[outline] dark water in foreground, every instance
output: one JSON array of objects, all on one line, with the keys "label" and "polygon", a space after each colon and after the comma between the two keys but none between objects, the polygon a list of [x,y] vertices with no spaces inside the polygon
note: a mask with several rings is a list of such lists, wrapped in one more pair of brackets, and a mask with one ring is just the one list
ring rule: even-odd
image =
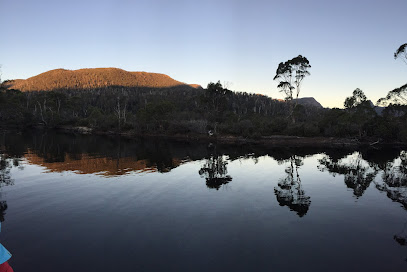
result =
[{"label": "dark water in foreground", "polygon": [[15,271],[299,271],[407,271],[407,152],[397,149],[375,150],[359,150],[302,148],[290,149],[278,148],[218,146],[203,144],[186,144],[157,141],[112,139],[92,136],[28,133],[1,133],[0,138],[0,190],[2,230],[0,241],[13,255],[10,262]]}]

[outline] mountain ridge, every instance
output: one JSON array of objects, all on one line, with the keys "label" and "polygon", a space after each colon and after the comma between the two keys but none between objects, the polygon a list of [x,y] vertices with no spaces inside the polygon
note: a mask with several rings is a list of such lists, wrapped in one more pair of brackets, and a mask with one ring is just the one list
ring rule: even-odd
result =
[{"label": "mountain ridge", "polygon": [[[203,88],[197,84],[187,84],[176,80],[165,74],[148,72],[132,72],[117,68],[109,67],[111,68],[85,68],[74,70],[60,68],[47,71],[26,79],[18,79],[5,81],[2,86],[8,89],[16,89],[24,92],[29,91],[47,91],[69,89],[85,90],[90,89],[104,88],[113,86],[117,87],[150,88],[168,88],[179,87],[195,89]],[[297,98],[298,104],[306,106],[313,106],[319,108],[324,108],[321,104],[312,97]],[[283,101],[281,98],[276,100]]]},{"label": "mountain ridge", "polygon": [[166,88],[182,86],[196,89],[202,87],[196,84],[187,84],[176,80],[167,75],[159,73],[141,72],[131,72],[117,68],[86,68],[75,70],[69,70],[60,68],[48,71],[26,79],[22,79],[10,80],[3,83],[6,88],[11,89],[17,89],[21,91],[48,91],[60,89],[90,89],[107,87],[112,86],[135,87],[160,88]]}]

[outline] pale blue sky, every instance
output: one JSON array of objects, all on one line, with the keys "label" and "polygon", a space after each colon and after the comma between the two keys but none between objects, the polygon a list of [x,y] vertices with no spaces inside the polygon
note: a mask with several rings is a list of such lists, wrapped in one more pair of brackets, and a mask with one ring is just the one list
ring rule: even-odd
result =
[{"label": "pale blue sky", "polygon": [[326,107],[342,107],[345,99],[356,88],[362,89],[368,97],[374,101],[385,95],[388,91],[407,83],[407,64],[393,59],[393,53],[402,44],[407,42],[406,0],[353,0],[331,1],[327,0],[255,1],[222,0],[212,1],[169,0],[123,1],[101,0],[94,1],[80,0],[65,1],[53,0],[0,0],[0,61],[3,79],[27,78],[52,69],[61,68],[72,69],[102,67],[116,67],[131,71],[142,71],[163,73],[183,82],[200,84],[204,87],[211,81],[231,82],[228,87],[233,90],[262,93],[275,98],[283,98],[276,88],[277,84],[273,79],[278,63],[292,58],[300,54],[308,58],[312,66],[310,76],[304,80],[301,96],[313,96]]}]

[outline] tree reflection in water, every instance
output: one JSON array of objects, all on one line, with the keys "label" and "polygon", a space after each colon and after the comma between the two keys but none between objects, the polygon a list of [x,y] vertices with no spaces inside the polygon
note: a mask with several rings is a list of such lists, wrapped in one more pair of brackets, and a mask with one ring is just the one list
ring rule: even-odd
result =
[{"label": "tree reflection in water", "polygon": [[200,168],[199,173],[200,177],[205,177],[206,181],[207,188],[219,190],[222,185],[229,183],[232,179],[231,175],[227,175],[227,165],[228,163],[225,158],[221,155],[216,155],[216,151],[215,154],[211,154],[205,161],[204,165]]},{"label": "tree reflection in water", "polygon": [[[134,140],[89,136],[44,133],[36,132],[27,132],[20,134],[0,137],[0,187],[14,184],[11,168],[16,167],[21,168],[28,163],[45,166],[48,170],[57,172],[68,171],[74,171],[87,174],[99,173],[102,169],[105,177],[120,175],[134,171],[138,171],[148,173],[154,171],[165,173],[187,161],[202,161],[199,171],[199,175],[205,178],[207,187],[218,190],[226,184],[230,183],[232,179],[227,170],[228,162],[242,158],[246,159],[250,158],[256,161],[259,156],[267,156],[277,160],[280,164],[284,164],[285,173],[274,188],[274,192],[280,206],[286,206],[300,217],[305,216],[310,208],[311,200],[304,190],[300,176],[300,169],[303,165],[306,157],[318,154],[319,160],[318,169],[323,172],[327,172],[332,175],[343,175],[343,180],[347,187],[351,189],[355,197],[362,197],[372,183],[371,189],[383,191],[382,197],[386,196],[395,202],[401,203],[407,211],[407,153],[397,148],[378,150],[368,148],[357,151],[353,149],[339,148],[335,149],[299,148],[269,148],[261,146],[237,146],[224,145],[212,146],[209,154],[206,144],[198,143],[191,143],[187,144],[163,140],[138,139]],[[407,246],[407,228],[400,225],[400,232],[392,232],[387,238],[403,246]],[[7,211],[7,203],[0,197],[0,221],[3,221]],[[21,166],[20,160],[24,162]]]},{"label": "tree reflection in water", "polygon": [[400,203],[407,209],[407,151],[401,151],[400,155],[397,159],[387,162],[384,167],[382,174],[382,179],[375,184],[377,189],[381,191],[386,192],[387,196],[394,201]]},{"label": "tree reflection in water", "polygon": [[293,155],[287,160],[282,162],[288,162],[291,164],[285,169],[286,177],[280,180],[274,191],[280,206],[288,206],[292,210],[296,212],[298,216],[303,217],[307,212],[310,206],[311,202],[310,197],[306,195],[302,187],[300,176],[298,171],[299,167],[303,165],[303,158],[295,155]]},{"label": "tree reflection in water", "polygon": [[341,174],[344,175],[344,181],[347,187],[353,190],[353,194],[358,198],[362,196],[365,191],[369,186],[376,176],[378,171],[377,167],[371,167],[366,161],[362,159],[362,155],[359,153],[355,153],[350,156],[346,157],[339,160],[332,160],[327,154],[321,159],[319,159],[319,164],[318,169],[323,172],[327,171],[334,176],[337,174]]},{"label": "tree reflection in water", "polygon": [[[320,159],[318,168],[322,171],[327,171],[333,175],[340,174],[344,175],[345,184],[354,190],[354,196],[361,197],[372,181],[376,188],[381,191],[386,193],[387,197],[396,202],[401,203],[407,210],[407,152],[403,151],[386,158],[385,152],[379,150],[377,156],[370,157],[367,161],[362,158],[362,153],[356,151],[351,157],[346,156],[341,159],[333,159],[327,155]],[[402,246],[407,246],[407,221],[401,232],[394,235],[393,239]],[[381,170],[381,179],[375,178]]]},{"label": "tree reflection in water", "polygon": [[[386,154],[382,154],[379,158],[366,160],[363,159],[362,153],[358,152],[353,153],[351,156],[346,156],[340,159],[332,159],[329,155],[325,155],[321,160],[320,158],[318,169],[323,172],[327,171],[333,175],[339,174],[344,175],[344,180],[347,187],[353,189],[355,197],[361,197],[370,184],[373,182],[378,190],[386,192],[388,197],[394,201],[402,204],[407,209],[407,151],[402,151],[394,155],[383,160]],[[376,176],[381,172],[381,179],[376,179]],[[384,152],[380,150],[376,152]]]},{"label": "tree reflection in water", "polygon": [[7,208],[8,208],[7,203],[6,201],[0,201],[0,222],[4,222],[5,221],[5,217]]},{"label": "tree reflection in water", "polygon": [[[4,186],[13,185],[15,181],[11,178],[10,169],[11,169],[13,165],[17,167],[19,166],[19,160],[16,158],[12,159],[8,158],[3,154],[0,154],[0,188]],[[4,222],[5,218],[6,211],[8,207],[7,202],[2,200],[1,202],[0,200],[0,222]]]},{"label": "tree reflection in water", "polygon": [[18,160],[14,159],[16,160],[7,159],[3,154],[0,154],[0,187],[1,187],[14,184],[14,180],[12,179],[10,174],[10,170],[12,167],[12,161],[15,166],[18,166]]}]

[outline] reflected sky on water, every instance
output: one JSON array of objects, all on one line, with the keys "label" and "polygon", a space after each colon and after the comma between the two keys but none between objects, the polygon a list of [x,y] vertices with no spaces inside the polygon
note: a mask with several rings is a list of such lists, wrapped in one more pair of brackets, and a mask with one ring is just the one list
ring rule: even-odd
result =
[{"label": "reflected sky on water", "polygon": [[83,136],[36,131],[0,134],[0,208],[2,224],[1,241],[13,255],[10,263],[16,271],[28,271],[35,267],[42,271],[93,271],[111,269],[118,271],[271,271],[298,269],[305,271],[395,271],[407,268],[407,212],[407,153],[400,149],[358,149],[285,148],[253,146],[233,146],[202,143],[184,143],[161,140],[125,139],[94,136]]}]

